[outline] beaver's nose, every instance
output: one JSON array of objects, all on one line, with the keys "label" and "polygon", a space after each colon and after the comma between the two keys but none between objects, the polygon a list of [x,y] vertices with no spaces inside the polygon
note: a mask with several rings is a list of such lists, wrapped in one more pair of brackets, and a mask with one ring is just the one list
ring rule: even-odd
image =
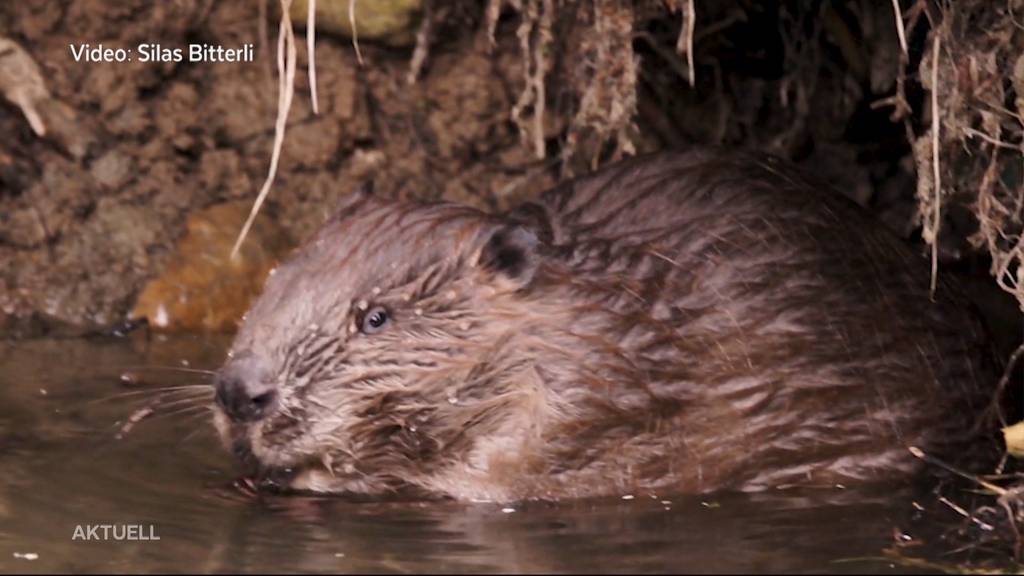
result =
[{"label": "beaver's nose", "polygon": [[219,371],[216,378],[216,401],[230,419],[236,422],[254,422],[267,416],[277,407],[277,392],[274,386],[266,376],[266,372],[261,369],[257,358],[251,355],[237,356]]}]

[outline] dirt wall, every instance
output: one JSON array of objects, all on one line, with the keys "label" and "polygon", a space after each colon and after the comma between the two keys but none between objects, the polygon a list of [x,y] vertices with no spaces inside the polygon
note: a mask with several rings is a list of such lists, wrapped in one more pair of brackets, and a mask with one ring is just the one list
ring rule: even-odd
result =
[{"label": "dirt wall", "polygon": [[[909,52],[902,53],[891,2],[791,0],[785,2],[620,0],[427,1],[395,3],[421,8],[405,43],[362,40],[358,54],[350,38],[323,29],[316,50],[320,115],[313,114],[308,94],[305,45],[299,25],[297,85],[279,172],[263,217],[275,221],[295,243],[315,229],[342,196],[371,179],[380,195],[453,199],[496,211],[534,194],[563,178],[628,154],[695,144],[761,148],[809,165],[921,249],[917,191],[919,167],[912,145],[928,133],[927,82],[919,75],[932,23],[942,16],[922,2],[902,3]],[[165,270],[190,216],[217,203],[255,198],[269,163],[278,98],[275,64],[278,14],[273,0],[175,1],[24,0],[0,3],[0,35],[18,43],[38,64],[53,100],[43,111],[50,131],[40,138],[15,105],[0,100],[0,332],[18,335],[57,329],[74,333],[109,327],[123,319],[145,283]],[[971,272],[1002,332],[1018,337],[1019,315],[989,279],[985,252],[968,241],[977,230],[968,202],[945,204],[939,252],[943,270]],[[254,46],[252,63],[144,62],[76,63],[72,48],[85,45],[135,49],[141,44],[176,50],[196,43],[231,48]],[[409,84],[410,68],[418,70],[417,82]]]}]

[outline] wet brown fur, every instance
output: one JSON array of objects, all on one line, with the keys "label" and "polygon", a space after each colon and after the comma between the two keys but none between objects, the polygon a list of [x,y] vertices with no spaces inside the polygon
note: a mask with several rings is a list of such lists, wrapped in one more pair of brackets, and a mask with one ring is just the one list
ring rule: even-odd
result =
[{"label": "wet brown fur", "polygon": [[[932,449],[962,440],[992,379],[981,329],[944,282],[931,302],[927,262],[841,197],[772,157],[699,151],[656,155],[627,161],[549,191],[539,201],[498,217],[455,205],[384,201],[359,194],[273,275],[238,335],[227,368],[240,357],[257,362],[281,395],[278,412],[252,425],[234,424],[221,412],[216,421],[226,442],[269,468],[295,468],[294,488],[379,494],[407,488],[462,499],[558,498],[622,493],[767,488],[787,484],[823,484],[891,478],[917,466],[906,446]],[[379,304],[391,311],[392,324],[380,334],[360,333],[360,313]],[[521,227],[540,238],[537,245],[503,247],[503,236]]]}]

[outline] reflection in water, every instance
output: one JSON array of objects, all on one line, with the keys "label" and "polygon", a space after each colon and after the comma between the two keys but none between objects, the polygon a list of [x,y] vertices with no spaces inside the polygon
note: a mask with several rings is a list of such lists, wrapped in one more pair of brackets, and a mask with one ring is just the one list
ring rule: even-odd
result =
[{"label": "reflection in water", "polygon": [[[216,367],[228,342],[224,340],[156,339],[148,343],[141,340],[51,341],[0,344],[0,571],[142,572],[184,570],[206,572],[558,572],[679,572],[889,572],[906,570],[878,558],[899,532],[921,542],[925,523],[915,519],[910,490],[890,490],[880,495],[839,489],[695,497],[637,494],[633,498],[565,503],[481,504],[394,502],[352,502],[339,499],[277,496],[252,497],[230,487],[234,469],[219,447],[204,411],[142,422],[122,440],[114,439],[121,423],[152,396],[133,392],[145,386],[178,386],[205,382],[203,374],[157,368],[171,366]],[[149,524],[160,541],[104,542],[72,540],[76,527],[93,524]],[[139,388],[127,389],[119,379],[122,372],[133,369],[145,379]],[[941,549],[929,554],[927,537],[913,554],[940,557]],[[918,501],[934,508],[934,498]],[[14,555],[37,554],[33,561]]]}]

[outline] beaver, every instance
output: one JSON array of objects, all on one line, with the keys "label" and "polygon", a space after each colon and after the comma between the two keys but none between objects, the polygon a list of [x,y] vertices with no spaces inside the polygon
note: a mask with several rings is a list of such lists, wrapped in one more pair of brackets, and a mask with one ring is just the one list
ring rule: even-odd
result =
[{"label": "beaver", "polygon": [[929,261],[868,216],[859,206],[780,159],[755,153],[693,150],[632,158],[555,187],[536,200],[497,216],[454,203],[383,200],[364,190],[351,195],[330,220],[273,273],[242,323],[216,381],[215,424],[225,445],[261,471],[283,473],[288,489],[375,496],[411,490],[424,495],[478,501],[569,498],[632,493],[680,493],[879,481],[911,473],[919,462],[907,449],[938,450],[964,439],[993,379],[985,331],[943,277],[931,295]]}]

